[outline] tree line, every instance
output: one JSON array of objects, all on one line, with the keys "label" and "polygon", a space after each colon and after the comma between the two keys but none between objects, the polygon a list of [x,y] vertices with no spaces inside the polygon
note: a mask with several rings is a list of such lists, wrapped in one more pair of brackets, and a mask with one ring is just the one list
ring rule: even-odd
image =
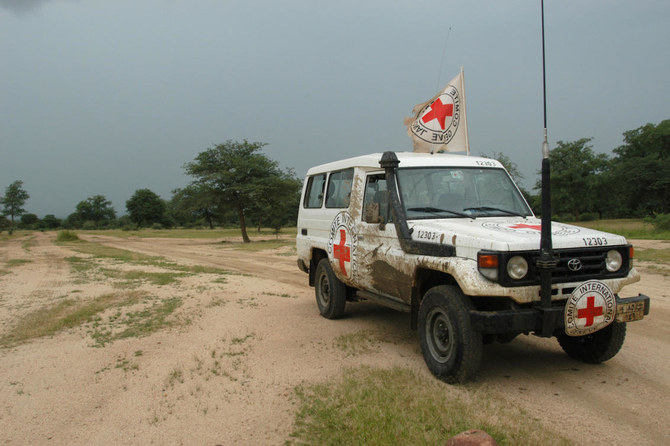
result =
[{"label": "tree line", "polygon": [[[77,203],[75,212],[62,220],[50,214],[41,219],[34,214],[26,212],[23,207],[29,196],[20,180],[8,185],[1,200],[0,230],[12,231],[15,227],[30,229],[83,229],[116,228],[131,229],[143,227],[165,228],[174,227],[210,227],[232,225],[239,227],[244,241],[249,241],[247,230],[248,226],[279,228],[296,224],[301,183],[292,169],[283,170],[260,150],[266,143],[228,140],[202,152],[184,166],[185,173],[194,179],[185,187],[174,190],[170,200],[164,200],[149,189],[138,189],[126,203],[126,214],[118,218],[111,202],[102,195],[95,195]],[[568,142],[561,141],[550,151],[553,219],[565,221],[581,221],[602,218],[666,218],[670,209],[670,119],[656,124],[650,124],[623,133],[623,145],[613,149],[612,155],[594,153],[590,137]],[[516,164],[504,154],[494,153],[491,157],[500,160],[517,182],[523,179]],[[539,215],[541,182],[537,180],[532,192],[522,190],[535,212]]]},{"label": "tree line", "polygon": [[117,218],[117,214],[110,201],[103,195],[96,195],[79,202],[76,206],[75,211],[62,220],[52,215],[47,215],[40,219],[34,214],[26,212],[24,205],[30,196],[23,188],[23,181],[15,181],[6,188],[4,196],[0,198],[2,213],[0,220],[0,231],[5,229],[11,232],[16,228],[31,229],[99,229],[110,228],[133,229],[147,227],[157,228],[184,227],[208,227],[232,225],[240,227],[244,241],[248,243],[247,225],[252,224],[257,227],[270,227],[278,231],[282,226],[295,226],[297,218],[297,206],[302,183],[291,169],[282,170],[276,162],[260,152],[265,143],[230,140],[202,152],[192,161],[184,165],[185,172],[194,179],[185,187],[174,190],[170,200],[165,200],[149,189],[139,189],[125,202],[127,214]]}]

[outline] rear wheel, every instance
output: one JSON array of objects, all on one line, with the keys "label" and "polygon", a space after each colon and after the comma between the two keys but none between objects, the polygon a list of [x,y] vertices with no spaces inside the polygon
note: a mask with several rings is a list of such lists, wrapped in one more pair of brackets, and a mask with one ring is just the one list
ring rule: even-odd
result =
[{"label": "rear wheel", "polygon": [[584,336],[571,337],[563,333],[557,336],[558,342],[565,352],[571,357],[586,363],[597,364],[608,360],[615,356],[621,348],[625,339],[626,329],[626,323],[615,321],[606,327],[594,333]]},{"label": "rear wheel", "polygon": [[420,344],[424,359],[431,372],[438,378],[449,383],[461,383],[466,381],[474,375],[478,368],[481,360],[483,342],[481,333],[474,329],[470,321],[469,309],[473,306],[469,300],[457,286],[437,286],[429,290],[425,295],[419,310],[418,320]]},{"label": "rear wheel", "polygon": [[335,319],[341,317],[344,311],[346,300],[346,287],[335,275],[330,265],[329,260],[326,258],[321,260],[318,264],[315,275],[315,292],[317,304],[321,315],[326,318],[331,319]]}]

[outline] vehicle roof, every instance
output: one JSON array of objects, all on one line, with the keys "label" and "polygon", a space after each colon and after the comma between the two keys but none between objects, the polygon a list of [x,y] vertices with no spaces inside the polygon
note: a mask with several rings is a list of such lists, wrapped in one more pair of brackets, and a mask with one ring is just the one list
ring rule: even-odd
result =
[{"label": "vehicle roof", "polygon": [[[502,164],[494,159],[473,156],[457,155],[445,153],[438,153],[434,154],[426,153],[404,152],[395,152],[397,157],[400,162],[399,167],[491,167],[503,168]],[[356,167],[363,168],[367,170],[376,170],[381,169],[379,162],[382,156],[381,152],[361,156],[353,157],[316,166],[309,169],[307,175]],[[487,163],[485,165],[481,164],[483,160]]]}]

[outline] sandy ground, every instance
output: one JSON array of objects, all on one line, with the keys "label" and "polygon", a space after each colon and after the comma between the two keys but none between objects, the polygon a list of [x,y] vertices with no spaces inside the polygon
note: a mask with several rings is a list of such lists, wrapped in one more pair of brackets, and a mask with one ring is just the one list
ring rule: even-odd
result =
[{"label": "sandy ground", "polygon": [[[183,302],[174,315],[175,324],[146,337],[119,339],[97,348],[92,335],[98,327],[90,324],[0,350],[0,444],[283,444],[290,433],[297,405],[292,390],[301,383],[315,383],[337,377],[347,368],[362,365],[404,367],[430,379],[419,350],[416,334],[410,330],[406,315],[367,303],[349,304],[344,319],[331,322],[320,317],[306,275],[297,269],[294,256],[281,250],[249,253],[236,250],[218,240],[122,239],[105,236],[87,236],[88,240],[189,265],[211,266],[241,273],[222,276],[206,273],[186,275],[171,285],[123,285],[108,277],[83,277],[71,269],[72,256],[86,257],[52,243],[55,234],[40,233],[0,245],[0,325],[0,336],[8,332],[19,317],[67,298],[85,301],[107,294],[139,293],[157,301],[177,296]],[[670,433],[670,279],[660,271],[641,264],[642,281],[625,289],[624,295],[644,293],[652,297],[652,312],[643,322],[630,323],[623,351],[607,363],[594,366],[568,359],[555,340],[521,336],[509,344],[485,345],[483,363],[476,381],[465,389],[489,392],[580,444],[667,444]],[[369,352],[352,355],[333,344],[338,335],[366,332],[383,341]],[[634,242],[638,248],[659,247],[659,242]],[[116,308],[106,311],[102,321],[114,321]],[[131,268],[125,265],[99,263],[101,268]],[[141,266],[144,271],[157,267]]]}]

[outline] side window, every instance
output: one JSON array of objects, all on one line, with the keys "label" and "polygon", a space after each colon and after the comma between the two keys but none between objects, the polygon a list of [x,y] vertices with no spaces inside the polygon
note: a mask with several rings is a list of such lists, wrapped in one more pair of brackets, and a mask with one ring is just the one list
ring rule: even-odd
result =
[{"label": "side window", "polygon": [[323,174],[315,175],[308,178],[307,188],[305,198],[303,204],[305,208],[320,208],[323,203],[324,185],[325,187],[326,173]]},{"label": "side window", "polygon": [[346,208],[349,206],[354,170],[353,168],[341,171],[332,172],[329,177],[328,182],[326,204],[325,204],[327,208]]},{"label": "side window", "polygon": [[384,223],[392,221],[389,205],[388,193],[386,181],[384,174],[376,174],[367,176],[364,201],[364,221],[368,223]]}]

